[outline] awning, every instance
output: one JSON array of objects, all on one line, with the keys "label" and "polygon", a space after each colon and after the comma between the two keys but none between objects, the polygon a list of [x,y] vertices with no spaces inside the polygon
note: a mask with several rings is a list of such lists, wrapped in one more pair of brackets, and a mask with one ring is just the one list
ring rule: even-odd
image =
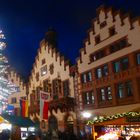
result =
[{"label": "awning", "polygon": [[5,119],[4,118],[0,116],[0,123],[6,122],[5,121]]},{"label": "awning", "polygon": [[35,128],[35,124],[30,118],[18,116],[4,114],[1,116],[6,120],[13,125],[16,125],[22,127],[33,127],[34,126]]}]

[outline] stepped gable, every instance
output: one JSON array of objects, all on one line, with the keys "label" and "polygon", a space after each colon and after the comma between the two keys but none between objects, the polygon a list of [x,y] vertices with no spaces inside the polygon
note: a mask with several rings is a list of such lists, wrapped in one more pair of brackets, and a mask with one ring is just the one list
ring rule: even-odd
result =
[{"label": "stepped gable", "polygon": [[[44,39],[40,42],[40,46],[37,52],[37,56],[35,57],[35,61],[33,65],[33,67],[31,71],[31,74],[29,78],[29,84],[31,79],[32,80],[33,79],[32,75],[35,74],[35,69],[37,68],[37,64],[40,60],[39,59],[39,55],[42,53],[46,52],[51,55],[52,59],[53,59],[57,62],[58,61],[61,67],[62,66],[63,66],[65,71],[68,67],[69,70],[70,65],[70,61],[65,58],[58,50],[57,48],[56,37],[56,32],[55,34],[53,30],[52,32],[49,28],[49,30],[46,34]],[[44,59],[47,59],[47,55],[46,55]]]},{"label": "stepped gable", "polygon": [[24,78],[20,78],[22,77],[17,73],[16,72],[14,69],[10,68],[8,71],[8,80],[15,84],[15,85],[20,86],[23,88],[27,85],[26,84],[23,79]]},{"label": "stepped gable", "polygon": [[87,50],[86,50],[89,45],[91,44],[95,46],[95,41],[94,37],[100,33],[106,28],[108,28],[112,26],[116,26],[114,27],[117,28],[117,26],[122,27],[124,27],[129,24],[129,30],[135,30],[139,25],[140,27],[140,17],[134,17],[132,18],[130,13],[124,13],[120,10],[115,10],[115,9],[111,7],[107,7],[103,5],[102,5],[96,10],[97,16],[91,21],[91,25],[90,29],[87,30],[87,37],[83,42],[83,46],[80,50],[80,53],[78,58],[76,58],[77,63],[82,63],[82,56],[84,56],[85,55]]}]

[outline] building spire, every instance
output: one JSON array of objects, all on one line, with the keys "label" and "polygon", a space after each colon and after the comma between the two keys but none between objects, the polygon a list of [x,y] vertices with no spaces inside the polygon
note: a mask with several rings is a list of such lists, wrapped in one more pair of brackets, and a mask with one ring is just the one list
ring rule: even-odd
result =
[{"label": "building spire", "polygon": [[51,27],[50,27],[46,33],[45,36],[45,40],[48,44],[48,45],[52,47],[52,48],[57,47],[57,34],[55,30]]}]

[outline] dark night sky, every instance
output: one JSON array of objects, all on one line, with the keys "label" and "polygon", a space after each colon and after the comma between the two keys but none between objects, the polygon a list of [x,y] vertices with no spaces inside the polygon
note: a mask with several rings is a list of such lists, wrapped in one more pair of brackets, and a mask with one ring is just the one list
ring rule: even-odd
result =
[{"label": "dark night sky", "polygon": [[102,4],[109,6],[113,6],[118,9],[123,9],[126,11],[131,11],[135,16],[140,14],[140,10],[139,6],[140,4],[140,0],[81,0],[1,0],[0,5],[0,27],[3,31],[7,39],[7,47],[5,53],[9,61],[9,63],[16,71],[26,77],[30,72],[36,56],[38,47],[39,47],[39,43],[43,38],[45,34],[49,27],[53,27],[57,31],[58,37],[58,48],[61,53],[68,58],[74,63],[76,58],[79,54],[79,49],[83,46],[82,43],[86,36],[86,32],[90,27],[91,21],[96,15],[96,8]]}]

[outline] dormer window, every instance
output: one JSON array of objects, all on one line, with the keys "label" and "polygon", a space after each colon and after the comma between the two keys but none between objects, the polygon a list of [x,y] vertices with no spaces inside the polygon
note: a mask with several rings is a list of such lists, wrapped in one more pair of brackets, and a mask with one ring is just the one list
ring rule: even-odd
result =
[{"label": "dormer window", "polygon": [[92,54],[90,54],[90,61],[93,62],[104,57],[105,57],[106,54],[104,53],[106,53],[105,50],[101,50]]},{"label": "dormer window", "polygon": [[50,67],[49,71],[50,69],[50,72],[51,76],[54,72],[54,64],[51,64]]},{"label": "dormer window", "polygon": [[100,39],[100,35],[99,35],[95,37],[95,44],[99,44],[101,40]]},{"label": "dormer window", "polygon": [[37,72],[36,75],[36,81],[39,81],[39,72]]},{"label": "dormer window", "polygon": [[46,58],[42,59],[42,65],[45,64],[45,59]]},{"label": "dormer window", "polygon": [[110,28],[109,29],[109,35],[112,36],[116,34],[115,27],[114,26]]},{"label": "dormer window", "polygon": [[105,20],[104,22],[103,22],[100,24],[100,28],[104,28],[107,24]]}]

